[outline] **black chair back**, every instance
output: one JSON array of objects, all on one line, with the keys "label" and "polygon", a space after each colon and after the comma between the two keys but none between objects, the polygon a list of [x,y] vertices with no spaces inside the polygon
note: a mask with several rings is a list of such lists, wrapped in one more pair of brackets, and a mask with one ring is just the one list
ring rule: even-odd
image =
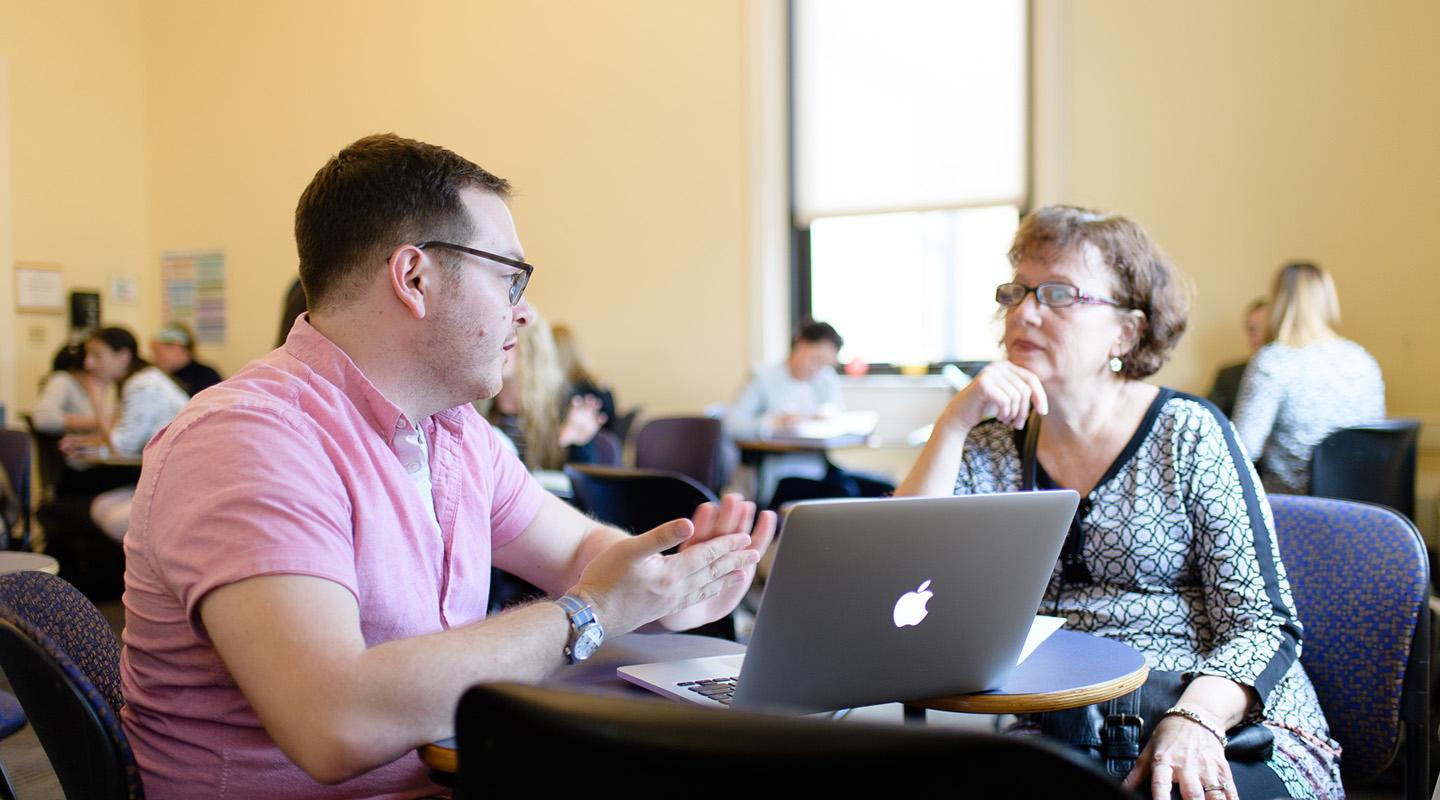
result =
[{"label": "black chair back", "polygon": [[25,432],[0,429],[0,461],[19,504],[18,515],[19,536],[14,538],[14,531],[6,530],[0,540],[0,545],[7,549],[28,549],[31,531],[31,476],[32,462],[31,439]]},{"label": "black chair back", "polygon": [[563,469],[570,479],[576,505],[599,520],[634,533],[642,533],[671,520],[691,517],[701,503],[717,500],[715,495],[687,476],[674,472],[569,464]]},{"label": "black chair back", "polygon": [[621,439],[615,434],[603,429],[597,432],[593,440],[594,463],[604,466],[623,466],[623,445]]},{"label": "black chair back", "polygon": [[546,762],[557,754],[573,754],[586,764],[636,765],[623,771],[621,792],[640,792],[711,785],[716,776],[782,792],[785,785],[803,787],[804,791],[857,791],[857,780],[887,781],[906,790],[945,786],[965,797],[1050,797],[1119,799],[1134,797],[1082,756],[1030,737],[822,721],[733,711],[710,711],[675,702],[580,693],[532,686],[495,684],[472,687],[462,698],[456,720],[459,769],[455,798],[489,798],[510,785],[524,786],[534,775],[516,766]]},{"label": "black chair back", "polygon": [[59,448],[59,443],[63,436],[42,432],[34,426],[33,418],[28,414],[22,414],[22,418],[33,442],[37,468],[40,484],[40,502],[47,502],[55,499],[58,493],[58,487],[65,469],[64,457]]},{"label": "black chair back", "polygon": [[1375,503],[1392,508],[1414,520],[1416,457],[1420,426],[1418,420],[1398,419],[1345,428],[1331,434],[1316,447],[1311,456],[1311,495]]},{"label": "black chair back", "polygon": [[110,800],[144,797],[138,769],[120,723],[119,659],[121,646],[101,613],[80,592],[60,578],[38,571],[0,574],[0,663],[45,750],[66,797]]},{"label": "black chair back", "polygon": [[619,439],[622,445],[627,441],[631,430],[642,409],[639,405],[630,409],[611,422],[610,429]]},{"label": "black chair back", "polygon": [[728,476],[725,461],[725,440],[722,420],[706,417],[671,417],[651,420],[640,429],[635,439],[635,466],[640,469],[661,470],[681,473],[693,479],[713,492],[719,492]]}]

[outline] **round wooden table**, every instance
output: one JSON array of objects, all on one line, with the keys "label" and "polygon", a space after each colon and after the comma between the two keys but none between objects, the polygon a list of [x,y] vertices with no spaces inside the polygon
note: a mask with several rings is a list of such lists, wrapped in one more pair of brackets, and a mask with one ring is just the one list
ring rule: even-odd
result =
[{"label": "round wooden table", "polygon": [[1143,685],[1148,675],[1148,667],[1144,655],[1129,645],[1082,632],[1057,630],[1014,670],[1001,688],[985,692],[911,701],[905,704],[905,719],[914,722],[923,721],[926,709],[985,714],[1018,714],[1062,710],[1091,704],[1128,694]]},{"label": "round wooden table", "polygon": [[59,562],[53,557],[37,553],[22,551],[0,551],[0,573],[5,573],[25,571],[39,571],[58,576],[59,568]]}]

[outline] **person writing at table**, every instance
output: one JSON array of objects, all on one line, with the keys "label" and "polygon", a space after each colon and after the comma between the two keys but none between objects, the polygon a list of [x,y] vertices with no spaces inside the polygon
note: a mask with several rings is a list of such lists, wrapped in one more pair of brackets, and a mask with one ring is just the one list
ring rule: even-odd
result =
[{"label": "person writing at table", "polygon": [[[1066,206],[1036,209],[1023,221],[1010,252],[1015,278],[995,291],[1004,313],[1004,359],[991,364],[949,402],[936,423],[934,433],[898,493],[917,496],[1022,491],[1032,466],[1034,488],[1073,488],[1083,497],[1041,610],[1066,616],[1068,627],[1123,641],[1145,653],[1152,669],[1182,672],[1190,680],[1154,730],[1125,782],[1134,789],[1148,785],[1155,800],[1171,797],[1172,785],[1186,798],[1341,797],[1338,751],[1299,658],[1300,631],[1263,490],[1232,428],[1208,401],[1142,382],[1165,362],[1186,327],[1187,302],[1180,275],[1140,226],[1126,218]],[[1243,722],[1259,721],[1274,733],[1274,754],[1261,762],[1229,763],[1223,745],[1224,732]],[[1026,459],[1026,436],[1034,436],[1033,457]]]},{"label": "person writing at table", "polygon": [[[735,439],[764,439],[774,436],[795,435],[805,422],[832,416],[842,411],[841,386],[835,370],[843,340],[835,328],[826,323],[810,321],[801,326],[794,336],[789,356],[781,363],[758,367],[727,412],[723,422],[726,434]],[[767,455],[760,461],[757,492],[759,498],[772,498],[781,480],[792,477],[814,481],[825,480],[832,467],[823,453],[783,453]]]},{"label": "person writing at table", "polygon": [[[350,144],[321,168],[300,197],[294,226],[309,314],[297,318],[284,346],[199,395],[148,449],[126,549],[126,622],[121,666],[122,720],[150,797],[419,797],[439,793],[413,749],[453,734],[454,711],[465,688],[486,680],[534,681],[588,656],[607,638],[655,621],[675,631],[728,615],[744,593],[776,522],[733,494],[637,537],[597,523],[545,492],[469,404],[500,391],[502,364],[532,312],[523,295],[531,275],[506,202],[508,183],[449,150],[392,135],[375,135]],[[485,618],[491,562],[557,596]]]}]

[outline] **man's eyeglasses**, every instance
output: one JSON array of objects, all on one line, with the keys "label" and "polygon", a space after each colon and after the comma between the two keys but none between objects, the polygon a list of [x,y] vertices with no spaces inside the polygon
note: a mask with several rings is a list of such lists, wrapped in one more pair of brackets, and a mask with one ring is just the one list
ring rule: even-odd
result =
[{"label": "man's eyeglasses", "polygon": [[1084,293],[1075,286],[1064,282],[1052,281],[1031,287],[1018,283],[1001,284],[997,287],[995,296],[996,302],[1005,307],[1014,308],[1022,304],[1029,293],[1033,292],[1041,305],[1056,308],[1066,307],[1076,304],[1106,305],[1121,307],[1121,303],[1108,298]]},{"label": "man's eyeglasses", "polygon": [[524,262],[484,251],[456,244],[439,241],[428,241],[415,245],[419,250],[433,247],[453,250],[488,259],[521,270],[509,276],[509,301],[512,306],[517,305],[529,283],[534,267]]}]

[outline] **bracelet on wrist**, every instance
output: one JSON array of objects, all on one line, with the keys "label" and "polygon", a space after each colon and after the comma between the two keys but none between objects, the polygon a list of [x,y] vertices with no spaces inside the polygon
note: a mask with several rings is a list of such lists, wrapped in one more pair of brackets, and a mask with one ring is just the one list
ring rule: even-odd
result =
[{"label": "bracelet on wrist", "polygon": [[1205,729],[1219,741],[1222,749],[1228,745],[1228,738],[1224,733],[1195,711],[1182,707],[1176,706],[1168,709],[1162,714],[1162,718],[1175,716],[1185,719]]}]

